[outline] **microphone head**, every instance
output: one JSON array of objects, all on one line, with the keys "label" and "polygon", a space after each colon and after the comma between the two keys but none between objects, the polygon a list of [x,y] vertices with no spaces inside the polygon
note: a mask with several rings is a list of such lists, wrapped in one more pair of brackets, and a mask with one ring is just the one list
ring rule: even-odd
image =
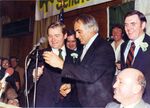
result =
[{"label": "microphone head", "polygon": [[45,43],[46,42],[46,38],[45,37],[41,37],[39,41],[39,43]]},{"label": "microphone head", "polygon": [[10,67],[6,69],[5,73],[9,75],[10,76],[14,73],[14,69]]}]

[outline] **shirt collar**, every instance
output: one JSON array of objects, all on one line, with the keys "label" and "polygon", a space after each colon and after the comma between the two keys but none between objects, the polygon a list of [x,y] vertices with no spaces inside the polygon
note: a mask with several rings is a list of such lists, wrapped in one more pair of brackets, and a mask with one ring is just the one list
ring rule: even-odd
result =
[{"label": "shirt collar", "polygon": [[88,49],[91,45],[98,35],[98,33],[96,33],[89,41],[85,46],[84,44],[84,48]]},{"label": "shirt collar", "polygon": [[121,103],[120,108],[133,108],[142,100],[138,100],[138,101],[134,103],[127,106],[123,106]]},{"label": "shirt collar", "polygon": [[[139,44],[144,40],[145,34],[144,33],[135,40],[134,41],[135,45],[136,47],[141,45]],[[129,44],[130,42],[129,46],[133,41],[131,41],[130,39]]]},{"label": "shirt collar", "polygon": [[[53,48],[52,47],[52,51],[57,55],[59,54],[59,49]],[[62,53],[65,53],[66,51],[65,45],[63,45],[61,49],[62,49]]]}]

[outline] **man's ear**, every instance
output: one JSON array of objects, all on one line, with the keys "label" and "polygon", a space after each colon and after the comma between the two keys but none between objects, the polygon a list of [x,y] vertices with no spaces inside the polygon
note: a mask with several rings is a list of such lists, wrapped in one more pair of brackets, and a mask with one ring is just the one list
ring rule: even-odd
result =
[{"label": "man's ear", "polygon": [[64,34],[64,39],[68,38],[67,37],[67,33]]},{"label": "man's ear", "polygon": [[137,84],[133,87],[133,93],[136,94],[140,92],[142,88],[141,85]]},{"label": "man's ear", "polygon": [[142,22],[142,29],[144,30],[146,27],[146,22]]}]

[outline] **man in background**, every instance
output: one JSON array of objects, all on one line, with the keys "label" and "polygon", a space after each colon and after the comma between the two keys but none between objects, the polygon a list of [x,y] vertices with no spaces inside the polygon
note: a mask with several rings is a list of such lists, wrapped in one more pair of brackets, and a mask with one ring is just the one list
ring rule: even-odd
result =
[{"label": "man in background", "polygon": [[82,45],[80,43],[79,39],[76,38],[76,35],[74,30],[70,29],[68,31],[67,29],[67,34],[66,43],[66,47],[77,52],[81,51],[82,49]]},{"label": "man in background", "polygon": [[116,61],[115,59],[116,65],[116,71],[115,75],[116,75],[120,72],[121,68],[120,60],[121,62],[120,57],[121,53],[120,55],[121,44],[124,42],[123,37],[123,29],[121,25],[119,24],[117,24],[112,27],[112,31],[113,43],[112,41],[111,45],[113,48],[115,55],[115,57]]},{"label": "man in background", "polygon": [[10,59],[10,66],[12,66],[16,72],[18,72],[20,80],[20,90],[22,90],[24,85],[24,68],[20,66],[19,65],[19,59],[17,57],[13,56],[11,57],[10,57],[9,61]]},{"label": "man in background", "polygon": [[146,25],[147,21],[145,16],[140,12],[136,10],[132,10],[126,14],[124,18],[125,30],[127,35],[129,39],[130,40],[122,44],[121,49],[121,67],[122,69],[130,67],[140,70],[144,75],[146,79],[147,83],[147,85],[145,89],[144,97],[143,97],[145,101],[149,103],[150,105],[150,76],[150,61],[150,36],[149,36],[145,33]]}]

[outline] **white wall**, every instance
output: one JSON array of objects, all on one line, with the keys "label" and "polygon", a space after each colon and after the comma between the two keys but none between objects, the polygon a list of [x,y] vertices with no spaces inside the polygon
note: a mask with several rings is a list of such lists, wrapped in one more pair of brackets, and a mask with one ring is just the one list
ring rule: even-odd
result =
[{"label": "white wall", "polygon": [[150,0],[135,0],[135,10],[139,10],[141,12],[146,16],[147,20],[147,22],[146,33],[150,35],[150,7],[149,9],[150,4]]}]

